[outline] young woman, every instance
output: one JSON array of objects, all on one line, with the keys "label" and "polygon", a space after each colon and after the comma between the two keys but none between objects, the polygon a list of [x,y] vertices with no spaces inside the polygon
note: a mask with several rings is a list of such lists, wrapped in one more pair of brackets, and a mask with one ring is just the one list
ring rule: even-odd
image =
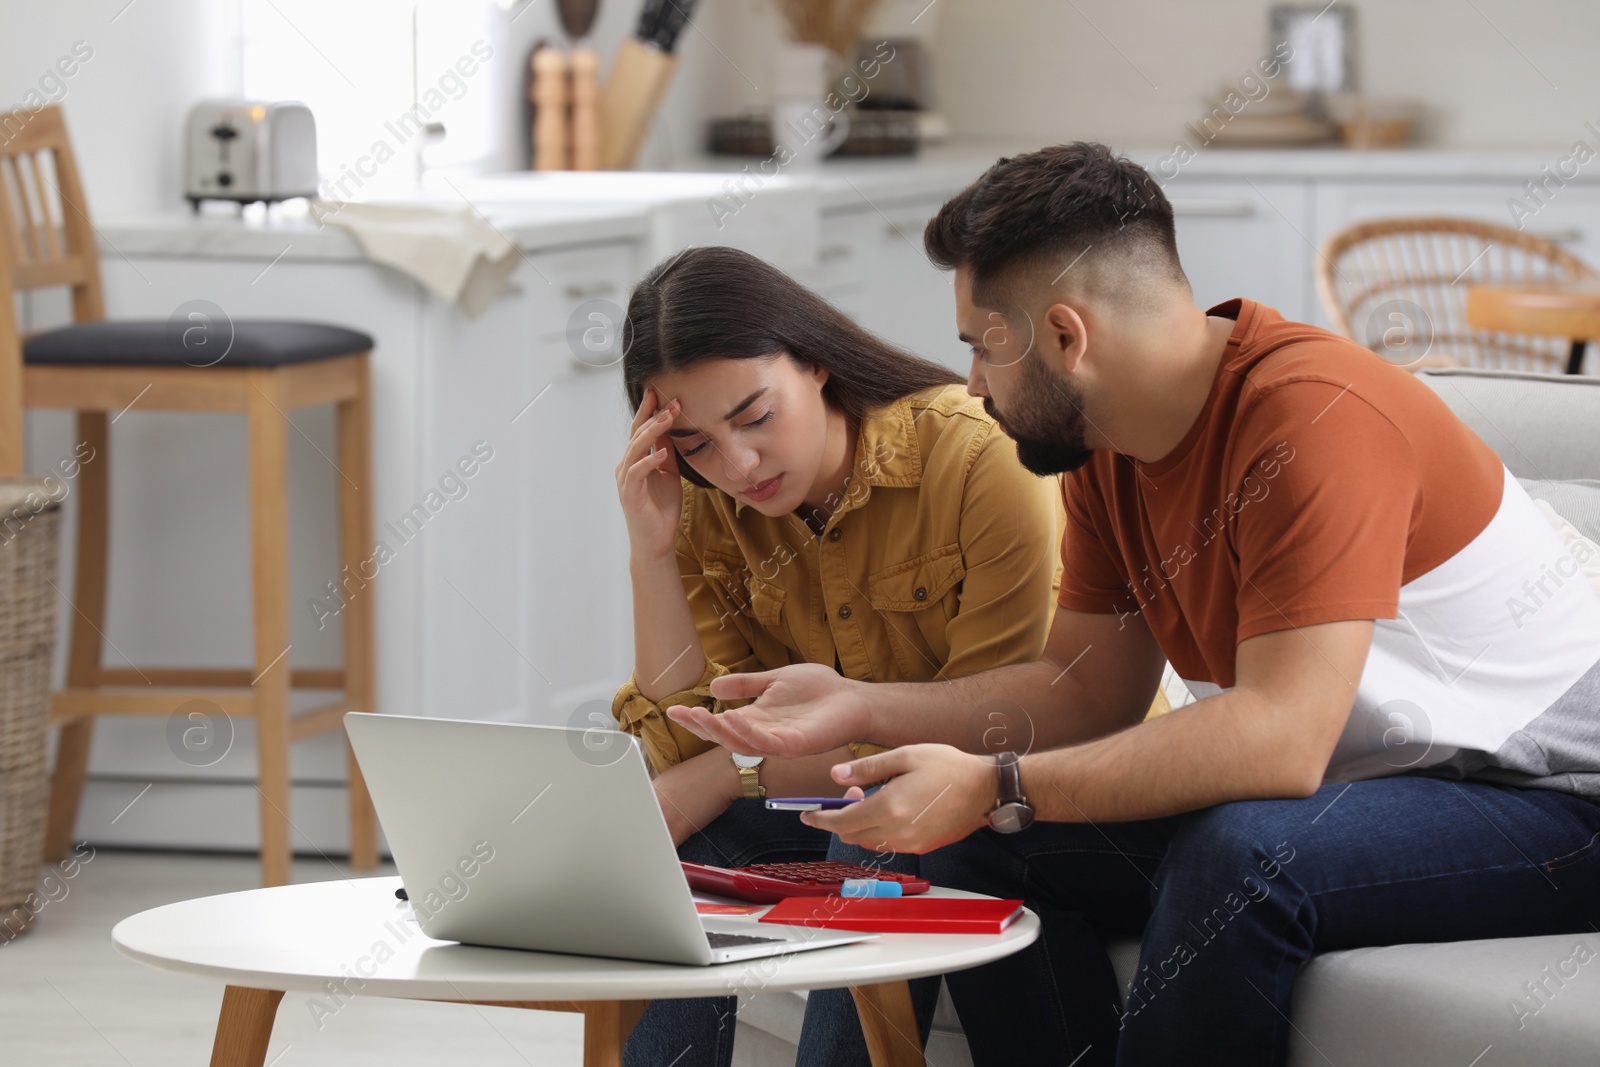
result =
[{"label": "young woman", "polygon": [[[853,754],[847,749],[805,759],[754,761],[712,746],[665,718],[674,703],[721,708],[708,687],[720,675],[816,661],[862,681],[912,681],[952,677],[1039,657],[1054,610],[1062,516],[1058,485],[1024,471],[1011,441],[965,390],[962,376],[885,343],[775,268],[736,249],[706,247],[689,250],[655,268],[632,292],[624,334],[626,387],[636,414],[616,478],[630,537],[636,657],[634,674],[612,706],[621,726],[641,739],[653,767],[657,796],[682,858],[722,866],[830,857],[914,872],[915,857],[878,857],[842,845],[788,813],[765,811],[760,796],[841,795],[828,768]],[[627,1044],[627,1064],[726,1065],[731,1059],[735,1002],[655,1001]],[[838,989],[810,995],[799,1063],[867,1064],[867,1054],[849,995]],[[975,708],[974,734],[1022,726],[1016,710]],[[925,1036],[939,983],[933,978],[913,990]]]}]

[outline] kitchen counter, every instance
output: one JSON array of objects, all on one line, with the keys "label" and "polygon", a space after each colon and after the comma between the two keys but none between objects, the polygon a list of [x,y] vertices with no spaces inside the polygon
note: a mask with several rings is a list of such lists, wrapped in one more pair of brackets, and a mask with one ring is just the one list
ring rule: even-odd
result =
[{"label": "kitchen counter", "polygon": [[[203,213],[197,216],[187,209],[107,220],[97,225],[102,255],[234,259],[276,259],[360,262],[366,258],[352,234],[334,224],[320,224],[299,205],[289,204],[266,211],[256,208],[242,214]],[[636,240],[647,234],[648,222],[645,211],[635,205],[578,205],[485,213],[486,218],[525,251],[537,251],[616,240]]]},{"label": "kitchen counter", "polygon": [[[1200,148],[1187,162],[1170,147],[1122,148],[1123,154],[1148,169],[1164,185],[1178,179],[1305,179],[1399,181],[1507,181],[1509,196],[1525,182],[1543,177],[1541,166],[1555,167],[1560,157],[1521,152],[1411,148],[1388,150],[1353,150],[1334,147],[1298,148]],[[875,203],[889,203],[957,191],[1002,156],[1029,151],[1039,145],[999,141],[962,141],[928,147],[913,157],[830,159],[809,179],[818,183],[824,208],[844,207],[868,199]],[[735,173],[747,170],[760,174],[761,158],[702,155],[684,161],[685,168],[705,172]],[[1578,172],[1570,182],[1600,184],[1599,166]]]},{"label": "kitchen counter", "polygon": [[[387,203],[444,206],[470,202],[525,251],[643,238],[651,232],[651,214],[668,205],[691,209],[698,200],[712,217],[714,200],[732,209],[773,190],[814,191],[823,211],[851,210],[864,204],[879,208],[949,196],[971,181],[1000,156],[1028,149],[1015,143],[970,141],[933,146],[914,157],[834,160],[809,173],[789,168],[769,176],[761,158],[697,155],[673,173],[514,173],[465,182],[458,191],[424,192]],[[1359,151],[1334,148],[1278,149],[1203,148],[1185,163],[1169,149],[1128,149],[1127,156],[1149,169],[1177,197],[1189,182],[1303,180],[1453,183],[1505,182],[1507,197],[1521,195],[1523,183],[1541,179],[1561,161],[1527,152],[1414,149]],[[106,254],[218,258],[283,258],[357,261],[363,258],[355,241],[338,227],[321,227],[294,204],[245,217],[183,211],[105,220],[98,225]],[[1600,167],[1578,170],[1570,184],[1600,185]]]}]

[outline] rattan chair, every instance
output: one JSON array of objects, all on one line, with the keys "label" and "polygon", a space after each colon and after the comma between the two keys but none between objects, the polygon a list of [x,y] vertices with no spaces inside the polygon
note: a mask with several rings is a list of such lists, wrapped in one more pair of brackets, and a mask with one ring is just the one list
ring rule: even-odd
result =
[{"label": "rattan chair", "polygon": [[1567,367],[1575,339],[1485,331],[1467,326],[1466,295],[1469,285],[1593,281],[1595,271],[1552,241],[1507,227],[1469,219],[1445,217],[1404,217],[1363,222],[1337,232],[1324,242],[1315,266],[1315,283],[1335,330],[1406,367],[1461,366],[1557,373]]},{"label": "rattan chair", "polygon": [[[172,716],[181,706],[204,700],[205,718],[253,719],[256,727],[263,883],[276,886],[290,880],[289,749],[291,742],[343,727],[344,711],[374,711],[373,613],[370,595],[351,595],[341,614],[344,668],[292,671],[289,638],[288,411],[327,402],[336,408],[340,563],[357,571],[371,542],[369,336],[318,322],[234,321],[226,355],[199,360],[162,322],[104,321],[102,286],[94,233],[62,113],[52,105],[8,125],[0,151],[0,474],[19,473],[23,464],[23,408],[67,409],[76,412],[77,436],[88,457],[77,477],[78,523],[67,688],[52,697],[50,721],[61,728],[52,785],[45,859],[59,860],[71,845],[96,715]],[[108,577],[110,421],[137,402],[139,411],[233,412],[246,416],[249,447],[253,665],[240,669],[110,666],[101,661]],[[23,338],[15,319],[13,291],[62,286],[70,290],[74,325]],[[376,823],[371,803],[352,755],[348,757],[351,861],[358,868],[376,866]],[[291,716],[290,689],[343,690],[343,699]]]}]

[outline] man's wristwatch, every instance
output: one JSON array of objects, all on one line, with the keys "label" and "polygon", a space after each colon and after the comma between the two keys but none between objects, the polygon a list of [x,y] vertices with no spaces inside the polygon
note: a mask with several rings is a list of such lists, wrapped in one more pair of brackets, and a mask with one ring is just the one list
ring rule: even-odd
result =
[{"label": "man's wristwatch", "polygon": [[995,832],[1007,834],[1019,832],[1029,827],[1034,820],[1034,810],[1028,803],[1022,789],[1019,759],[1017,753],[1007,751],[996,754],[996,762],[998,781],[998,803],[988,816],[988,824]]},{"label": "man's wristwatch", "polygon": [[766,797],[766,790],[760,781],[759,769],[765,757],[759,756],[748,756],[736,753],[730,753],[731,759],[738,771],[744,797],[750,799],[760,799]]}]

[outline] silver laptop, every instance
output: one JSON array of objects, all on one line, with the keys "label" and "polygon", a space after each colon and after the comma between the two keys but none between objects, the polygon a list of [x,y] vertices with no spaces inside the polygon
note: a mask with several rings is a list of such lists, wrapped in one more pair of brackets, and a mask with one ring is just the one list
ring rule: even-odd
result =
[{"label": "silver laptop", "polygon": [[623,732],[356,713],[345,715],[345,726],[420,928],[430,938],[481,945],[684,964],[710,965],[870,940],[873,935],[699,916],[635,738]]}]

